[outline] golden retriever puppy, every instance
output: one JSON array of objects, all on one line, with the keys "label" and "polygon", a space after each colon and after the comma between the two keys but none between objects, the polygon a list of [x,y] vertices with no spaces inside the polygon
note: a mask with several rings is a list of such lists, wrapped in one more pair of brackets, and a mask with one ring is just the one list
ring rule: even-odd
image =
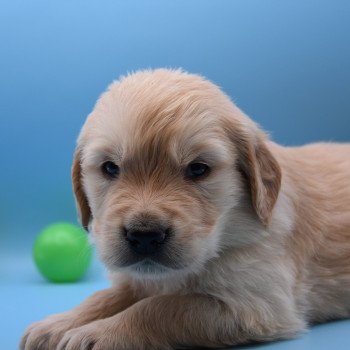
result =
[{"label": "golden retriever puppy", "polygon": [[170,349],[182,346],[220,347],[241,343],[293,337],[306,329],[309,324],[337,318],[345,318],[350,316],[350,144],[316,144],[303,147],[287,148],[275,144],[214,85],[203,78],[176,70],[159,69],[132,74],[112,84],[99,100],[86,122],[79,137],[72,172],[74,189],[82,224],[93,236],[99,255],[111,274],[112,287],[93,295],[73,310],[50,317],[29,327],[22,339],[21,349],[97,350]]}]

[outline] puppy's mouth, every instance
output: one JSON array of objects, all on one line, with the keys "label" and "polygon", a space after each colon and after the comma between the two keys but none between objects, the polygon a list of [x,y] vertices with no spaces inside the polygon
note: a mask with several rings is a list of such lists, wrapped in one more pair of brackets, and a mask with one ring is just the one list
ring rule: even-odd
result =
[{"label": "puppy's mouth", "polygon": [[123,244],[119,244],[115,245],[113,249],[109,249],[107,254],[102,259],[110,269],[123,271],[133,273],[147,275],[164,275],[164,274],[180,270],[187,267],[188,259],[185,248],[173,242],[168,242],[159,249],[151,253],[140,254],[129,248],[131,246],[124,241]]},{"label": "puppy's mouth", "polygon": [[173,270],[178,270],[185,267],[184,262],[180,259],[179,254],[169,254],[169,246],[166,250],[155,254],[149,255],[141,255],[130,252],[126,253],[123,258],[119,260],[121,268],[126,267],[134,270],[147,272],[148,271],[156,271],[163,272]]}]

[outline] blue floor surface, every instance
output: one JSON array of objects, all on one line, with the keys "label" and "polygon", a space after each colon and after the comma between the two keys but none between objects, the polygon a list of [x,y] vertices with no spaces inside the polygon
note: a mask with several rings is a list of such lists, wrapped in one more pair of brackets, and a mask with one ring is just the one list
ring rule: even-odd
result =
[{"label": "blue floor surface", "polygon": [[[88,274],[84,280],[78,283],[68,284],[50,284],[40,277],[32,263],[30,256],[12,257],[1,256],[0,271],[0,323],[1,337],[0,350],[13,350],[18,349],[18,343],[21,335],[26,326],[33,322],[41,319],[50,314],[64,311],[73,307],[94,292],[108,286],[108,281],[100,264],[95,260]],[[350,349],[350,320],[333,322],[313,327],[309,332],[293,340],[274,342],[266,344],[251,345],[242,347],[236,347],[231,349],[288,350],[307,350]]]}]

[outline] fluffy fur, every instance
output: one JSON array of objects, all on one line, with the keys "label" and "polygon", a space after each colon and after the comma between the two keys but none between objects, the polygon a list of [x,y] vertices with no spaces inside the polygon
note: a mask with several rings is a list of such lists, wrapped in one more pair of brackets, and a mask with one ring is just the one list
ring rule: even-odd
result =
[{"label": "fluffy fur", "polygon": [[[182,72],[161,69],[132,74],[112,84],[101,97],[84,125],[79,138],[72,171],[74,189],[82,224],[92,235],[102,260],[110,271],[113,286],[92,296],[72,311],[50,317],[29,327],[22,339],[21,349],[95,349],[171,349],[178,346],[220,347],[240,343],[292,337],[306,329],[308,324],[350,316],[350,145],[322,143],[295,148],[287,148],[275,144],[214,85],[201,77]],[[165,246],[164,254],[156,261],[133,260],[122,232],[123,225],[156,222],[172,228],[172,234]],[[202,161],[211,167],[210,175],[198,181],[184,180],[184,168],[193,161]],[[118,179],[108,179],[101,173],[101,164],[109,159],[121,167]]]}]

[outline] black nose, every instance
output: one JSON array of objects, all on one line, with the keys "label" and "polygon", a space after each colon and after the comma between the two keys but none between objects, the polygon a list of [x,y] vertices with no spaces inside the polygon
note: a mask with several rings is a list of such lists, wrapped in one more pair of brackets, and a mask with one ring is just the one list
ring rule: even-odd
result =
[{"label": "black nose", "polygon": [[130,249],[139,254],[147,255],[149,254],[153,254],[158,251],[161,247],[165,240],[165,236],[166,236],[164,231],[160,231],[134,230],[128,230],[126,233],[126,238],[129,243]]}]

